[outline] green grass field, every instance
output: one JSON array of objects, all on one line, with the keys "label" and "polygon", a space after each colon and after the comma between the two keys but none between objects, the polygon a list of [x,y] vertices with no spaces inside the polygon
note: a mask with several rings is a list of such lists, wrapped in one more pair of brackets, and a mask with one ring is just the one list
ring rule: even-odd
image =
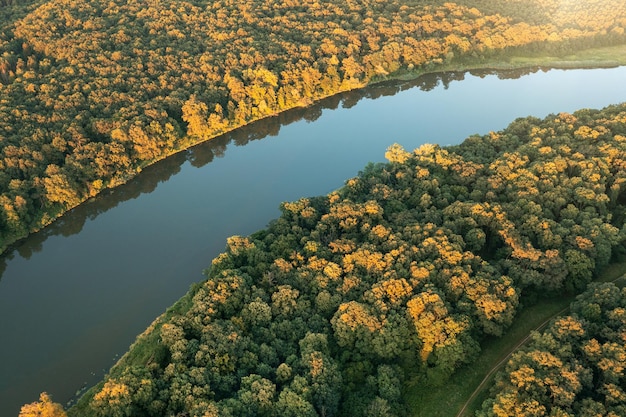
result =
[{"label": "green grass field", "polygon": [[408,81],[429,73],[436,73],[450,71],[490,70],[503,71],[538,67],[556,69],[605,68],[609,68],[626,65],[626,44],[608,47],[585,49],[574,54],[552,55],[543,55],[539,53],[533,56],[499,55],[490,59],[473,59],[465,58],[462,62],[454,61],[435,66],[428,70],[404,71],[373,81],[372,84],[387,81],[394,79]]},{"label": "green grass field", "polygon": [[626,45],[620,45],[611,47],[597,48],[584,50],[576,53],[562,56],[548,56],[527,58],[525,57],[513,57],[509,60],[511,65],[520,66],[536,65],[541,66],[553,66],[561,68],[580,67],[587,68],[585,67],[593,68],[605,66],[615,66],[626,65]]}]

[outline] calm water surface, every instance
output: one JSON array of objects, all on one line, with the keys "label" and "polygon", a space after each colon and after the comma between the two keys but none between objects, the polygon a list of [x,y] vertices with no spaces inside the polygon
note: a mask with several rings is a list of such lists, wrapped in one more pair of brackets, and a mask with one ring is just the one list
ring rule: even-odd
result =
[{"label": "calm water surface", "polygon": [[310,109],[291,111],[191,149],[151,167],[129,183],[77,208],[52,226],[22,242],[0,262],[0,416],[17,416],[21,404],[36,400],[40,391],[48,391],[58,403],[70,401],[78,391],[95,383],[153,319],[184,294],[192,283],[202,280],[201,272],[224,247],[226,237],[237,234],[246,235],[264,227],[279,214],[278,203],[330,192],[358,173],[369,161],[383,161],[386,148],[395,141],[410,151],[424,143],[455,144],[471,134],[500,130],[517,117],[531,115],[539,117],[585,107],[599,108],[626,100],[626,67],[612,69],[539,71],[529,74],[448,74],[427,77],[413,82],[383,85],[331,98]]}]

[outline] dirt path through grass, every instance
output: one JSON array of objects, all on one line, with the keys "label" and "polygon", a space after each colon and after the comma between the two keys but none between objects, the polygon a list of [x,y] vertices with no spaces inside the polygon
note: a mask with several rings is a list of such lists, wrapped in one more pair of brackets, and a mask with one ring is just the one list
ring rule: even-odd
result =
[{"label": "dirt path through grass", "polygon": [[502,367],[517,350],[529,340],[532,334],[532,331],[540,331],[553,319],[569,310],[569,306],[565,308],[549,317],[537,327],[530,332],[511,349],[507,355],[493,366],[467,400],[461,409],[456,415],[456,417],[462,417],[468,407],[480,392],[484,390],[486,386],[491,380],[492,375]]},{"label": "dirt path through grass", "polygon": [[[556,317],[564,314],[569,310],[569,306],[568,306],[546,318],[543,322],[529,331],[508,353],[508,354],[494,365],[485,376],[480,383],[464,403],[462,407],[456,415],[456,417],[461,417],[465,416],[466,411],[480,393],[482,393],[487,388],[495,373],[506,363],[513,353],[514,353],[529,340],[533,331],[540,331],[548,325],[548,323]],[[623,272],[624,268],[626,268],[626,264],[621,264],[615,269],[611,269],[598,280],[600,282],[615,282],[626,277]],[[614,277],[615,270],[622,272],[615,279]],[[472,411],[474,411],[475,407],[473,407]]]},{"label": "dirt path through grass", "polygon": [[[460,368],[442,387],[433,387],[417,375],[408,381],[405,391],[405,400],[409,408],[409,415],[413,417],[471,417],[488,396],[489,383],[493,380],[495,372],[504,365],[512,353],[519,349],[528,340],[532,330],[541,330],[553,318],[566,312],[575,296],[569,296],[542,300],[521,310],[518,314],[513,324],[504,336],[499,338],[489,338],[481,344],[481,353],[471,365]],[[602,274],[598,282],[613,282],[624,276],[626,272],[626,262],[610,265]]]}]

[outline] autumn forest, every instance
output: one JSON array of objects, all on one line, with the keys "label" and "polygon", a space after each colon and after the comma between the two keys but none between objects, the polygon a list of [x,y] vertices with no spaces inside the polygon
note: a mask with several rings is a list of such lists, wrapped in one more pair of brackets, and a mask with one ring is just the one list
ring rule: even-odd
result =
[{"label": "autumn forest", "polygon": [[[108,375],[66,412],[70,416],[311,416],[403,416],[416,414],[405,401],[410,381],[439,390],[456,371],[479,357],[484,340],[505,335],[521,309],[546,298],[580,294],[567,315],[559,317],[507,362],[478,416],[618,416],[626,414],[626,349],[624,345],[626,293],[614,284],[593,283],[603,269],[626,256],[626,104],[616,104],[603,109],[520,118],[501,131],[471,136],[457,146],[425,145],[412,151],[390,144],[384,164],[370,164],[333,193],[281,204],[281,216],[251,236],[230,236],[224,252],[208,263],[204,279],[149,327]],[[626,7],[621,0],[362,1],[262,1],[0,0],[0,248],[0,252],[103,190],[123,184],[153,162],[252,122],[342,92],[393,78],[408,78],[444,69],[479,68],[517,56],[563,56],[578,50],[626,44]],[[20,417],[67,414],[44,393],[39,401],[23,406]]]},{"label": "autumn forest", "polygon": [[621,0],[558,1],[554,0],[443,3],[439,2],[367,1],[354,2],[278,1],[151,2],[84,0],[25,1],[1,0],[2,13],[7,15],[0,24],[0,249],[51,222],[54,218],[104,189],[123,183],[153,161],[259,118],[393,76],[434,71],[446,64],[459,67],[515,53],[562,53],[588,47],[625,42],[626,11]]}]

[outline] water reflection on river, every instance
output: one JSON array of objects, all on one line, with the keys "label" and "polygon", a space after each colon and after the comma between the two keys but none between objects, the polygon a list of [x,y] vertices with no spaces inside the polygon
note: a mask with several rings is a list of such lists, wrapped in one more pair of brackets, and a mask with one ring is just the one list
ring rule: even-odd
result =
[{"label": "water reflection on river", "polygon": [[539,116],[586,107],[601,107],[626,100],[625,68],[595,70],[553,71],[494,73],[487,70],[473,74],[453,73],[424,77],[411,82],[394,82],[336,96],[307,109],[297,109],[257,123],[198,146],[145,169],[138,178],[79,207],[48,228],[17,245],[0,262],[0,390],[0,416],[17,415],[21,403],[34,401],[41,390],[51,393],[56,401],[69,401],[80,388],[95,383],[152,319],[185,293],[190,284],[202,279],[201,270],[224,248],[226,236],[253,233],[278,215],[279,202],[330,192],[371,161],[382,161],[386,147],[395,141],[410,150],[426,142],[445,144],[457,143],[468,135],[502,129],[516,117],[530,115]]}]

